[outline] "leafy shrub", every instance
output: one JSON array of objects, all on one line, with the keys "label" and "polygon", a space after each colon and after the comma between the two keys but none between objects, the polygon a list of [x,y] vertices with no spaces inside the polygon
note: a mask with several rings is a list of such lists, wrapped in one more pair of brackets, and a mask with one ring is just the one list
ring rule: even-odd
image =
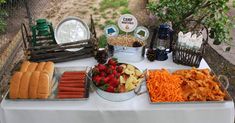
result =
[{"label": "leafy shrub", "polygon": [[195,20],[199,23],[202,23],[211,28],[211,32],[210,30],[211,35],[210,36],[215,39],[214,43],[220,44],[222,42],[229,43],[230,40],[231,42],[230,30],[232,29],[233,25],[227,14],[228,14],[229,8],[227,4],[229,0],[173,0],[175,1],[169,0],[161,0],[158,2],[152,2],[148,5],[148,9],[152,12],[156,14],[155,15],[159,17],[159,18],[162,23],[167,22],[172,22],[173,28],[177,34],[180,30],[184,31],[189,30],[187,26],[189,22],[189,20]]}]

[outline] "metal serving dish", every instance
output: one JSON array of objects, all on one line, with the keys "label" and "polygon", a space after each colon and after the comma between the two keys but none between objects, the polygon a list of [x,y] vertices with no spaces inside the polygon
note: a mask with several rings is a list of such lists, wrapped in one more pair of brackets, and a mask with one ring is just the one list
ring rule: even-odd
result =
[{"label": "metal serving dish", "polygon": [[114,57],[117,58],[119,58],[117,59],[121,62],[139,62],[143,60],[144,58],[145,50],[145,46],[139,47],[129,47],[119,46],[115,46],[108,44],[109,54]]},{"label": "metal serving dish", "polygon": [[[229,85],[228,81],[225,86],[223,83],[222,85],[222,83],[216,75],[216,82],[218,82],[221,87],[221,89],[224,93],[225,91],[226,96],[225,94],[225,99],[222,101],[195,101],[179,102],[152,102],[150,98],[149,91],[147,85],[146,86],[147,93],[149,98],[149,102],[152,104],[201,104],[208,103],[206,104],[211,103],[223,103],[229,101],[233,101],[232,97],[229,94],[225,87],[228,87]],[[177,70],[184,70],[184,69],[168,69],[168,71],[172,73]],[[150,69],[148,70],[147,71],[157,70],[161,70],[159,69]],[[215,75],[213,71],[211,69],[211,75],[215,76],[213,75]],[[146,82],[148,77],[147,73],[149,72],[146,72]],[[185,70],[189,70],[190,69],[186,69]]]},{"label": "metal serving dish", "polygon": [[[54,34],[55,35],[55,39],[57,43],[58,44],[69,43],[73,42],[86,40],[90,39],[90,31],[88,25],[80,19],[76,17],[71,17],[73,16],[69,17],[68,17],[63,20],[56,26]],[[78,51],[84,48],[73,48],[71,49],[66,49],[67,51],[71,51],[73,52]]]},{"label": "metal serving dish", "polygon": [[[123,101],[128,100],[136,96],[138,96],[146,92],[140,92],[142,91],[142,87],[144,83],[145,78],[144,80],[143,78],[143,81],[140,83],[139,84],[136,88],[128,92],[120,93],[113,93],[107,92],[101,89],[94,84],[91,78],[92,74],[92,72],[91,70],[88,74],[90,82],[93,88],[99,96],[107,100],[115,102],[119,102]],[[137,66],[136,68],[138,69]]]},{"label": "metal serving dish", "polygon": [[52,82],[53,81],[52,87],[51,94],[47,99],[10,99],[9,96],[9,89],[5,96],[6,101],[7,100],[18,101],[74,101],[87,100],[89,97],[89,90],[90,84],[87,77],[86,76],[85,85],[85,94],[84,98],[79,98],[75,99],[77,98],[69,99],[61,99],[57,98],[57,94],[58,88],[59,80],[62,74],[66,71],[84,71],[88,72],[89,71],[89,67],[55,67],[55,69],[53,78]]},{"label": "metal serving dish", "polygon": [[139,86],[135,89],[131,91],[122,93],[112,93],[104,91],[101,89],[95,86],[95,83],[94,85],[92,81],[92,85],[96,91],[99,96],[107,100],[115,102],[119,102],[123,101],[128,100],[136,96],[137,95],[141,95],[139,94],[141,90],[141,85]]}]

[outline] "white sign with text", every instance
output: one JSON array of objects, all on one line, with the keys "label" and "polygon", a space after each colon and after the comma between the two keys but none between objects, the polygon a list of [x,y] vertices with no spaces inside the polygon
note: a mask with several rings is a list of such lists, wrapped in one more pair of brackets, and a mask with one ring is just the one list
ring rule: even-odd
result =
[{"label": "white sign with text", "polygon": [[129,14],[125,14],[121,16],[118,21],[118,25],[121,30],[125,32],[131,32],[135,30],[138,24],[137,20],[133,15]]}]

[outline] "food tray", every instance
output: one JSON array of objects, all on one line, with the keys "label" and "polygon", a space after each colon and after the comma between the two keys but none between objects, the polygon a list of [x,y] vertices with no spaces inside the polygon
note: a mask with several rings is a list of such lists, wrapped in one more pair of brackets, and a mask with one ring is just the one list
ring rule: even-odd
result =
[{"label": "food tray", "polygon": [[85,67],[86,66],[82,67],[55,67],[54,76],[52,82],[53,83],[52,86],[52,91],[50,96],[46,99],[10,99],[9,96],[9,89],[5,96],[6,101],[7,100],[18,101],[74,101],[87,100],[89,97],[89,86],[90,88],[89,82],[87,77],[86,76],[85,85],[85,97],[83,98],[64,99],[61,99],[57,98],[58,84],[60,77],[63,73],[63,72],[68,71],[86,71],[86,73],[89,71],[89,67]]},{"label": "food tray", "polygon": [[[73,16],[69,17],[68,17],[61,21],[57,26],[55,30],[55,39],[57,43],[58,44],[69,43],[77,41],[89,40],[90,38],[90,31],[88,25],[78,18],[76,17],[71,17]],[[75,48],[73,49],[65,49],[68,51],[78,51],[84,48]]]},{"label": "food tray", "polygon": [[[204,104],[219,103],[224,103],[229,101],[233,101],[232,97],[230,96],[228,92],[225,88],[225,87],[218,78],[212,70],[210,70],[212,76],[215,75],[216,77],[216,82],[219,82],[219,84],[221,88],[222,91],[225,92],[226,96],[225,94],[225,99],[222,101],[193,101],[177,102],[152,102],[150,98],[149,91],[147,85],[146,86],[146,88],[148,96],[149,102],[152,104]],[[166,69],[171,73],[172,73],[177,70],[191,70],[189,69]],[[162,69],[149,69],[146,71],[160,70]],[[147,84],[147,77],[148,77],[146,74],[146,82]],[[146,73],[148,73],[147,71]]]}]

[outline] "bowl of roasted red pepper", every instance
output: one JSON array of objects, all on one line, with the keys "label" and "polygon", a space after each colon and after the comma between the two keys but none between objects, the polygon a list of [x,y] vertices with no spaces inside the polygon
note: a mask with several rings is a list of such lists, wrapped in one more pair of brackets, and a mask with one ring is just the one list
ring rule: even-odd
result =
[{"label": "bowl of roasted red pepper", "polygon": [[133,97],[138,94],[141,90],[141,83],[145,80],[144,77],[143,72],[136,67],[132,65],[124,63],[118,63],[117,59],[112,58],[111,57],[106,64],[98,64],[93,67],[91,73],[93,86],[98,94],[99,95],[105,99],[108,100],[117,102],[118,101],[122,101],[127,100]]}]

